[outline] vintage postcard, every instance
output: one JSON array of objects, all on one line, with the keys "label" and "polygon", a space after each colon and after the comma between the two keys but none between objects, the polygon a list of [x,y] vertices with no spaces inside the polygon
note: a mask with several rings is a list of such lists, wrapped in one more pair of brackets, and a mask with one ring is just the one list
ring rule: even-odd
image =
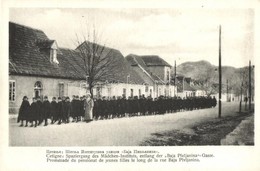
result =
[{"label": "vintage postcard", "polygon": [[3,27],[1,31],[1,95],[5,101],[1,105],[1,127],[3,134],[1,142],[1,170],[32,170],[34,166],[41,170],[80,170],[88,169],[95,170],[135,169],[156,170],[164,168],[166,170],[227,170],[231,169],[242,170],[259,170],[258,123],[259,119],[256,114],[258,110],[257,81],[257,55],[259,51],[258,31],[259,25],[258,1],[241,1],[237,4],[220,2],[216,4],[202,1],[189,4],[180,1],[162,3],[146,4],[142,1],[134,3],[129,1],[114,2],[89,1],[91,2],[64,1],[64,4],[27,2],[23,4],[17,1],[4,1],[1,15]]}]

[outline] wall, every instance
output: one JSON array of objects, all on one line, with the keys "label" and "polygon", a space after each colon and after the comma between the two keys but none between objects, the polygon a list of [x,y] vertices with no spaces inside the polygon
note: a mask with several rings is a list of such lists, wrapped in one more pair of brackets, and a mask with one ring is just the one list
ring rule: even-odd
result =
[{"label": "wall", "polygon": [[157,75],[160,79],[165,80],[166,77],[165,72],[165,67],[163,66],[150,66],[148,67],[151,72],[155,75]]},{"label": "wall", "polygon": [[206,92],[203,90],[196,90],[195,95],[196,97],[205,96],[206,96]]},{"label": "wall", "polygon": [[[86,94],[86,88],[85,81],[75,80],[77,81],[67,79],[47,78],[42,77],[20,76],[15,76],[11,75],[8,80],[14,80],[16,85],[15,93],[16,95],[15,101],[9,101],[9,113],[14,114],[18,113],[19,108],[22,102],[22,98],[26,95],[29,99],[30,104],[34,95],[34,86],[37,81],[41,81],[42,85],[41,95],[43,96],[47,95],[50,101],[54,97],[59,97],[59,84],[62,83],[64,84],[64,96],[69,96],[71,99],[73,95],[77,95],[82,96]],[[145,85],[128,84],[124,83],[119,83],[117,84],[110,84],[102,86],[101,91],[101,96],[122,96],[124,87],[126,90],[126,97],[131,95],[130,89],[133,89],[133,96],[139,96],[139,90],[141,90],[141,95],[143,94],[147,97],[150,93],[150,88],[154,92],[153,86],[148,86],[148,93],[145,92]],[[92,94],[97,95],[97,88],[95,87]]]},{"label": "wall", "polygon": [[[114,96],[122,96],[123,94],[123,89],[126,89],[126,97],[129,98],[127,97],[131,96],[131,89],[133,89],[133,96],[139,96],[139,90],[141,91],[141,95],[143,95],[143,94],[147,97],[149,94],[145,92],[145,85],[129,84],[123,83],[119,83],[117,84],[113,84],[103,85],[101,88],[101,96],[111,97]],[[148,86],[148,93],[151,88],[153,92],[153,88],[152,86]],[[97,94],[95,89],[94,95],[98,95]]]},{"label": "wall", "polygon": [[177,95],[178,96],[182,98],[191,97],[193,97],[195,92],[193,91],[185,91],[183,92],[178,92]]},{"label": "wall", "polygon": [[[42,77],[22,76],[17,76],[11,75],[8,80],[14,80],[16,85],[15,93],[16,97],[15,96],[15,101],[9,101],[9,113],[14,114],[18,113],[19,108],[22,102],[22,98],[26,95],[29,99],[30,104],[32,101],[32,99],[35,95],[35,88],[34,86],[37,81],[40,81],[42,84],[41,97],[47,95],[50,101],[54,97],[59,97],[59,84],[62,83],[64,84],[64,96],[69,96],[71,99],[73,95],[77,95],[82,96],[86,94],[86,86],[84,80],[71,80],[67,79],[47,78]],[[123,92],[123,89],[126,89],[126,97],[131,96],[131,89],[133,89],[133,96],[139,96],[139,90],[141,91],[141,95],[145,94],[145,98],[146,97],[150,96],[150,90],[153,98],[160,96],[158,95],[156,90],[161,89],[161,95],[165,95],[165,89],[166,91],[166,95],[174,97],[174,92],[175,86],[157,85],[159,86],[153,85],[139,85],[135,84],[117,83],[103,85],[100,89],[101,96],[108,96],[110,97],[117,96],[115,97],[122,96]],[[93,91],[94,96],[98,95],[97,94],[97,87],[95,87]],[[145,91],[147,86],[148,92]],[[170,94],[171,91],[171,95]]]},{"label": "wall", "polygon": [[[23,96],[25,96],[25,95],[29,98],[29,102],[31,103],[34,96],[34,86],[37,81],[41,82],[43,87],[41,91],[41,95],[43,96],[47,95],[50,101],[52,97],[58,97],[59,95],[59,83],[64,83],[64,96],[68,96],[70,97],[75,94],[79,94],[81,81],[77,81],[65,79],[49,78],[40,77],[24,76],[18,76],[10,75],[8,80],[15,80],[16,84],[16,93],[15,91],[16,97],[14,102],[10,101],[9,104],[9,113],[18,113],[18,110],[21,104]],[[79,87],[76,90],[75,87]],[[69,86],[74,85],[71,87]]]},{"label": "wall", "polygon": [[171,85],[158,85],[156,88],[155,98],[156,97],[163,96],[167,96],[174,97],[176,92],[177,92],[177,90],[175,86]]}]

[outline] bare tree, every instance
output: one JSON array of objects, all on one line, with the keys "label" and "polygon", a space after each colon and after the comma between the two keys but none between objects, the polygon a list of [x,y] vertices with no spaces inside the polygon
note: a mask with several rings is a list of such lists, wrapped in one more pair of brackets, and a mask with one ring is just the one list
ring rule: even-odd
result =
[{"label": "bare tree", "polygon": [[209,68],[206,73],[205,72],[203,76],[202,74],[200,80],[203,84],[204,91],[205,91],[207,96],[209,96],[213,94],[214,94],[215,90],[214,84],[217,82],[217,78],[216,76],[215,69]]},{"label": "bare tree", "polygon": [[90,93],[93,98],[93,88],[98,84],[104,84],[108,83],[112,79],[118,64],[116,59],[113,55],[112,49],[108,48],[105,43],[101,43],[99,35],[97,33],[95,27],[91,33],[89,30],[86,37],[84,33],[80,35],[76,34],[76,43],[77,47],[76,50],[77,50],[82,61],[83,68],[86,79],[86,93]]}]

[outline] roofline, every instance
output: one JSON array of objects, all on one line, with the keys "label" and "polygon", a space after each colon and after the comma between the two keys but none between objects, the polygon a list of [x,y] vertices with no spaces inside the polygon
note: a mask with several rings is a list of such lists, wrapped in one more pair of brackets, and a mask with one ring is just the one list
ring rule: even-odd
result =
[{"label": "roofline", "polygon": [[[9,73],[9,76],[23,76],[36,77],[51,78],[63,79],[74,80],[82,81],[86,81],[86,79],[84,78],[66,77],[52,76],[41,75],[31,74],[15,73]],[[143,85],[144,84],[140,84],[138,83],[133,82],[129,84],[139,85]],[[128,84],[130,83],[123,82],[119,82],[118,83],[124,84]],[[108,84],[114,84],[109,82],[108,82]],[[150,85],[149,83],[148,85]]]},{"label": "roofline", "polygon": [[24,27],[38,31],[40,31],[44,33],[43,30],[42,30],[35,28],[25,25],[21,24],[11,21],[9,21],[9,25],[10,23],[13,24],[18,25]]},{"label": "roofline", "polygon": [[166,67],[164,66],[173,67],[170,65],[158,64],[147,64],[146,63],[147,67],[152,66],[161,66]]},{"label": "roofline", "polygon": [[12,72],[14,73],[9,73],[9,76],[26,76],[35,77],[35,76],[47,78],[56,78],[63,79],[78,80],[86,80],[84,78],[80,78],[70,77],[54,76],[48,75],[49,76],[44,75],[30,74],[20,73],[16,73]]}]

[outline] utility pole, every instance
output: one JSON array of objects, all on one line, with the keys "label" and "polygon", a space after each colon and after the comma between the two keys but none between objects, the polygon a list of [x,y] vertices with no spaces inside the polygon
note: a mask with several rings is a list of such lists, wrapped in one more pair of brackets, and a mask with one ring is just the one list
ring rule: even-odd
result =
[{"label": "utility pole", "polygon": [[228,89],[228,79],[226,80],[227,88],[226,92],[227,94],[227,102],[229,102],[229,96],[228,92],[229,94]]},{"label": "utility pole", "polygon": [[242,81],[240,93],[240,98],[239,109],[239,113],[241,113],[242,109],[242,100],[243,86],[243,81]]},{"label": "utility pole", "polygon": [[176,59],[175,61],[174,74],[174,78],[175,92],[175,96],[177,96],[177,84],[176,71]]},{"label": "utility pole", "polygon": [[248,96],[249,100],[249,111],[251,111],[251,92],[252,94],[251,89],[251,60],[249,60],[249,98]]},{"label": "utility pole", "polygon": [[219,27],[219,106],[218,117],[221,118],[221,96],[222,90],[221,92],[222,86],[222,77],[221,62],[221,24]]}]

